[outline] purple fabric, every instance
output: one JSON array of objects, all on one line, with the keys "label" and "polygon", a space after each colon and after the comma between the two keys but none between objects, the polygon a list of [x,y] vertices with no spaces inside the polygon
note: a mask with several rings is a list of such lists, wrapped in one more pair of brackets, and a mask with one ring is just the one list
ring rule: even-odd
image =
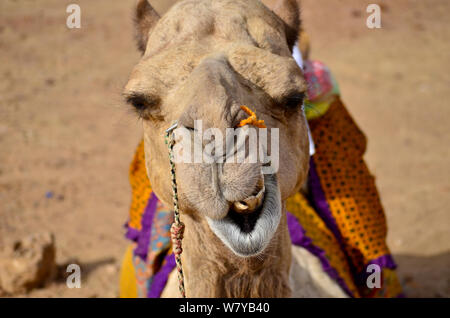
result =
[{"label": "purple fabric", "polygon": [[142,260],[146,261],[151,234],[153,219],[156,210],[158,199],[153,191],[149,199],[143,215],[141,220],[142,228],[139,235],[137,247],[134,251],[135,255],[140,257]]},{"label": "purple fabric", "polygon": [[288,212],[287,213],[287,217],[288,227],[292,243],[294,245],[303,247],[317,257],[320,261],[323,269],[330,277],[336,281],[347,294],[351,297],[353,297],[352,293],[349,289],[345,282],[339,275],[335,268],[332,267],[323,250],[313,245],[311,238],[307,237],[303,228],[295,216]]},{"label": "purple fabric", "polygon": [[140,231],[131,227],[126,224],[127,231],[125,235],[127,239],[129,239],[136,242],[139,237],[140,233]]},{"label": "purple fabric", "polygon": [[379,257],[370,261],[364,268],[368,268],[366,267],[371,264],[376,264],[383,268],[394,269],[398,268],[393,258],[390,254],[388,254]]},{"label": "purple fabric", "polygon": [[310,159],[310,166],[308,182],[308,187],[311,192],[312,203],[316,211],[323,220],[327,226],[332,232],[342,247],[343,239],[342,241],[342,236],[338,228],[336,221],[331,212],[323,190],[321,184],[316,168],[313,158],[312,156]]},{"label": "purple fabric", "polygon": [[174,254],[166,255],[164,264],[160,270],[153,276],[153,279],[147,295],[148,298],[159,298],[167,283],[168,278],[170,274],[176,265]]}]

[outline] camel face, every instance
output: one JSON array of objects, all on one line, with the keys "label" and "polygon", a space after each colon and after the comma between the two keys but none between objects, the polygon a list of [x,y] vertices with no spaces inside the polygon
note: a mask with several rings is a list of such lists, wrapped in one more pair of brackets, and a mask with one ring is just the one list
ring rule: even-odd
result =
[{"label": "camel face", "polygon": [[132,72],[124,93],[126,99],[136,110],[143,121],[147,169],[152,188],[162,201],[171,206],[172,196],[168,150],[164,140],[165,130],[174,122],[192,132],[194,140],[195,120],[201,120],[203,131],[212,128],[220,129],[226,137],[226,129],[235,127],[248,116],[239,107],[245,105],[254,110],[259,118],[264,120],[270,134],[271,128],[277,128],[279,137],[279,168],[275,174],[261,175],[262,163],[217,163],[178,163],[176,168],[179,198],[182,217],[191,217],[200,223],[206,221],[210,229],[231,251],[243,258],[261,253],[275,236],[282,214],[284,201],[302,186],[307,174],[309,154],[306,123],[301,106],[306,87],[302,72],[291,56],[288,31],[290,23],[282,19],[257,0],[190,0],[177,3],[167,14],[160,18],[147,2],[143,0],[138,5],[137,21],[139,45],[143,52],[142,58]]}]

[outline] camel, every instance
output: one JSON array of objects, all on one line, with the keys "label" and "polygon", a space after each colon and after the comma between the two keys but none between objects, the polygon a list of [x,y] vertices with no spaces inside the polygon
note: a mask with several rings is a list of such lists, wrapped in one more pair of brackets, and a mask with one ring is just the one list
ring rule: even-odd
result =
[{"label": "camel", "polygon": [[[146,0],[139,0],[136,12],[137,40],[142,57],[133,70],[124,90],[125,99],[136,111],[143,123],[147,173],[153,190],[161,201],[168,206],[172,206],[172,189],[167,147],[163,137],[167,128],[175,121],[181,126],[193,131],[195,120],[202,119],[204,129],[212,127],[225,131],[247,117],[239,106],[244,105],[251,107],[268,128],[279,128],[279,169],[275,174],[261,175],[262,163],[177,163],[176,168],[181,218],[185,225],[182,259],[187,297],[347,297],[339,285],[324,272],[318,259],[307,250],[291,245],[286,218],[286,200],[303,187],[308,173],[309,151],[308,133],[302,103],[307,88],[302,71],[292,57],[292,48],[296,42],[300,28],[299,6],[295,0],[264,1],[252,0],[187,0],[176,3],[162,18]],[[180,297],[175,270],[170,276],[161,297]],[[262,190],[264,195],[256,204],[246,204]]]}]

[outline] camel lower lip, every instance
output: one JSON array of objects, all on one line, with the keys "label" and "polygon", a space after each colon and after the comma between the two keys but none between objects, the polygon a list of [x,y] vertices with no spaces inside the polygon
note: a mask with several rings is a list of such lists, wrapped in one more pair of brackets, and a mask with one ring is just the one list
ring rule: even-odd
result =
[{"label": "camel lower lip", "polygon": [[266,189],[263,205],[257,215],[253,216],[255,218],[249,226],[245,226],[235,223],[242,218],[228,215],[224,219],[217,220],[206,218],[211,229],[222,241],[222,242],[236,254],[242,257],[248,257],[256,255],[264,251],[278,227],[281,217],[281,200],[277,180],[275,175],[264,175],[264,181]]}]

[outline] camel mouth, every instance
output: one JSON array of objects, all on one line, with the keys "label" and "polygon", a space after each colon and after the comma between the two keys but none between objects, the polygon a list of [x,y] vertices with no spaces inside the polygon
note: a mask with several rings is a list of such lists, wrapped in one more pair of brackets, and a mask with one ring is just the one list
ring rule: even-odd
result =
[{"label": "camel mouth", "polygon": [[256,211],[248,215],[239,214],[231,210],[224,218],[217,220],[207,217],[208,223],[211,229],[232,252],[241,257],[248,257],[257,255],[263,252],[273,237],[278,227],[281,217],[281,198],[276,175],[265,175],[264,178],[265,193],[264,200],[260,208]]},{"label": "camel mouth", "polygon": [[253,213],[244,213],[246,214],[236,212],[234,209],[230,209],[227,216],[236,224],[243,233],[251,233],[253,230],[260,216],[263,209],[263,204],[261,204],[261,205],[257,210],[252,212]]}]

